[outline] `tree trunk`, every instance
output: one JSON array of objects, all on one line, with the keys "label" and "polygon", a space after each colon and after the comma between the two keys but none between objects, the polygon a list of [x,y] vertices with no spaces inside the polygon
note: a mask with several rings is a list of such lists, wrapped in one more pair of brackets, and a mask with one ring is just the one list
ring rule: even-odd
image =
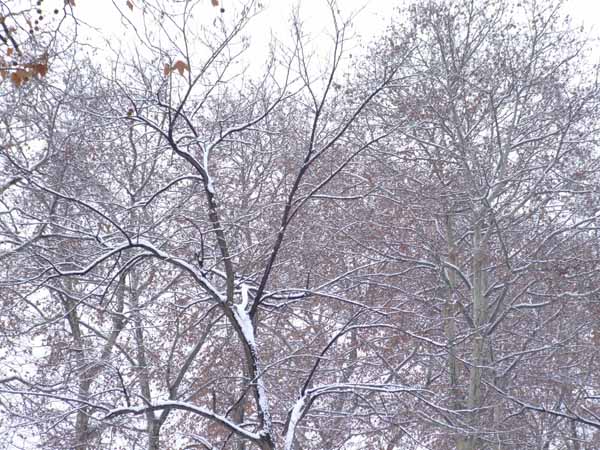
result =
[{"label": "tree trunk", "polygon": [[[446,278],[448,285],[448,290],[443,312],[444,318],[444,329],[448,350],[448,367],[449,381],[451,392],[451,407],[455,409],[461,409],[460,391],[458,385],[457,361],[455,349],[456,329],[456,314],[457,310],[454,295],[454,291],[456,287],[457,279],[456,271],[451,269],[446,269]],[[454,240],[454,234],[451,213],[446,214],[446,235],[448,247],[448,262],[454,266],[458,266],[456,244]]]},{"label": "tree trunk", "polygon": [[[466,407],[469,411],[467,423],[476,430],[482,422],[479,409],[482,405],[482,387],[483,366],[487,363],[486,344],[486,335],[483,329],[488,319],[488,307],[485,292],[487,282],[484,268],[485,260],[484,241],[482,237],[482,220],[477,220],[474,226],[473,235],[472,265],[473,277],[472,298],[474,333],[475,337],[471,357],[471,365],[469,377],[468,394]],[[477,450],[480,441],[475,435],[461,437],[458,447],[459,450]]]}]

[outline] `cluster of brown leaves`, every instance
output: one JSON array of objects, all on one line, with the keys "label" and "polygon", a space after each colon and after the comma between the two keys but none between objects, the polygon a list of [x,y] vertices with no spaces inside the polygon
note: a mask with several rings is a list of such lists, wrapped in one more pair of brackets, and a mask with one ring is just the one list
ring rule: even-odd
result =
[{"label": "cluster of brown leaves", "polygon": [[[12,67],[0,56],[0,77],[4,80],[9,78],[13,85],[17,87],[21,87],[25,83],[35,77],[45,77],[48,71],[48,58],[46,54],[36,61],[20,64]],[[11,47],[7,51],[8,57],[12,56],[14,51]]]},{"label": "cluster of brown leaves", "polygon": [[176,70],[177,70],[180,75],[183,76],[185,71],[188,70],[189,72],[189,68],[188,64],[181,60],[177,60],[174,64],[171,65],[167,63],[164,64],[164,67],[163,72],[164,76],[168,76]]},{"label": "cluster of brown leaves", "polygon": [[[0,17],[0,82],[8,79],[16,87],[20,87],[27,82],[36,77],[41,78],[46,76],[48,72],[48,54],[38,55],[27,45],[34,35],[41,31],[54,31],[60,23],[48,23],[48,17],[60,14],[60,9],[56,7],[47,11],[43,5],[43,0],[31,1],[31,8],[14,15],[9,6],[5,11],[6,15]],[[64,0],[65,6],[75,6],[75,0]],[[27,31],[18,32],[20,28]]]}]

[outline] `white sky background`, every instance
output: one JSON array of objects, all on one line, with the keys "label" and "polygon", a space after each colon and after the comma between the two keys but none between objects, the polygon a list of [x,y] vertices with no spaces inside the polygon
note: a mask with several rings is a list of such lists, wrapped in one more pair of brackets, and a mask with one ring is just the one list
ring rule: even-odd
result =
[{"label": "white sky background", "polygon": [[[331,18],[325,0],[259,0],[265,7],[263,12],[253,19],[244,34],[250,36],[251,46],[249,55],[259,72],[266,58],[266,49],[272,35],[284,42],[290,42],[290,19],[293,8],[299,5],[300,15],[306,28],[315,38],[316,45],[319,50],[329,48],[327,36],[331,34]],[[134,5],[133,12],[126,7],[126,0],[76,0],[75,15],[80,21],[79,37],[88,41],[92,47],[99,47],[101,54],[104,47],[101,40],[108,39],[114,47],[118,47],[118,41],[127,40],[120,17],[115,8],[119,7],[122,13],[134,21],[141,16],[140,8],[143,4],[143,0],[131,0]],[[395,6],[404,4],[404,0],[338,0],[338,6],[344,18],[358,12],[353,22],[352,32],[356,39],[353,44],[358,46],[360,42],[367,43],[382,35],[393,17]],[[574,19],[574,25],[582,24],[596,36],[600,35],[600,0],[566,0],[565,9]],[[205,6],[201,4],[202,21],[209,24],[220,14],[218,7],[213,7],[210,0],[204,0]],[[220,0],[221,5],[225,8],[225,15],[234,15],[244,0]],[[63,2],[63,0],[45,0],[49,2]],[[175,0],[162,0],[167,3]],[[96,53],[96,57],[103,57]]]}]

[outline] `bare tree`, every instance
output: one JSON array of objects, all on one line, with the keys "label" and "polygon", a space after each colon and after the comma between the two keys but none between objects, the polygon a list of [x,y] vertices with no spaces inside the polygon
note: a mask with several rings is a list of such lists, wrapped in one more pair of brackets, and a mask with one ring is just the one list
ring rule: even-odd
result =
[{"label": "bare tree", "polygon": [[[339,314],[329,301],[343,305],[348,276],[361,268],[348,261],[333,261],[318,249],[315,262],[327,272],[313,272],[310,266],[318,230],[302,236],[310,201],[336,180],[355,158],[388,133],[367,133],[359,143],[346,138],[367,106],[392,80],[396,71],[391,66],[350,102],[338,88],[348,26],[330,4],[333,32],[326,70],[322,74],[311,66],[310,50],[298,19],[294,23],[294,43],[289,51],[273,54],[264,75],[253,77],[237,72],[238,56],[248,44],[240,33],[253,14],[254,5],[245,6],[237,19],[197,28],[192,19],[196,5],[189,1],[167,14],[159,5],[147,4],[136,60],[108,80],[89,65],[72,72],[67,87],[55,86],[57,111],[53,117],[31,108],[28,114],[41,115],[48,123],[38,159],[16,147],[5,162],[16,175],[11,181],[6,216],[4,261],[8,273],[2,284],[20,297],[6,297],[8,308],[28,307],[17,313],[9,359],[16,360],[20,347],[36,333],[44,350],[37,353],[33,374],[14,368],[2,381],[6,412],[28,418],[19,425],[39,430],[40,446],[51,447],[99,448],[122,444],[156,449],[173,444],[236,448],[291,449],[302,437],[299,426],[304,418],[316,423],[322,413],[306,416],[320,404],[352,409],[354,425],[360,424],[360,410],[367,410],[371,394],[392,397],[419,389],[394,383],[383,383],[378,377],[352,378],[353,366],[336,375],[323,368],[325,359],[343,359],[347,346],[351,363],[358,364],[357,333],[384,325],[362,315],[363,303],[352,299],[350,309]],[[354,397],[352,406],[335,398]],[[360,429],[377,429],[367,422]]]},{"label": "bare tree", "polygon": [[9,445],[31,448],[128,448],[283,449],[426,448],[491,449],[594,448],[600,426],[597,391],[598,211],[598,84],[585,56],[586,40],[570,27],[554,2],[414,1],[364,58],[349,57],[350,26],[333,1],[326,4],[331,24],[328,42],[311,40],[297,14],[292,20],[292,44],[274,43],[261,71],[249,62],[247,28],[262,7],[253,1],[206,20],[204,2],[147,2],[124,19],[131,29],[132,49],[117,52],[109,68],[95,66],[73,50],[45,78],[2,93],[8,104],[2,118],[2,207],[0,211],[1,325],[0,407]]},{"label": "bare tree", "polygon": [[[382,174],[373,197],[380,206],[382,226],[390,221],[389,207],[396,211],[397,225],[392,237],[364,246],[365,250],[389,257],[396,271],[407,275],[399,279],[400,298],[411,297],[414,306],[407,309],[430,317],[419,331],[419,339],[428,340],[435,329],[436,367],[424,360],[421,365],[435,372],[438,416],[431,424],[441,430],[436,444],[460,449],[521,448],[546,440],[546,446],[561,445],[590,435],[585,426],[598,427],[598,421],[584,393],[595,387],[589,361],[591,322],[584,319],[586,304],[597,302],[597,286],[591,281],[597,274],[597,254],[592,249],[596,206],[584,211],[573,203],[597,197],[597,190],[586,183],[586,175],[597,173],[598,86],[585,61],[585,41],[564,22],[558,4],[525,1],[520,5],[502,1],[484,4],[470,1],[414,3],[406,28],[413,32],[415,50],[404,68],[413,81],[391,91],[374,111],[381,127],[399,126],[399,134],[371,158]],[[398,26],[380,48],[380,66],[394,57],[397,38],[407,31]],[[540,412],[555,416],[534,432],[526,423],[537,420]],[[568,352],[572,366],[561,366]],[[556,267],[565,279],[556,284]]]}]

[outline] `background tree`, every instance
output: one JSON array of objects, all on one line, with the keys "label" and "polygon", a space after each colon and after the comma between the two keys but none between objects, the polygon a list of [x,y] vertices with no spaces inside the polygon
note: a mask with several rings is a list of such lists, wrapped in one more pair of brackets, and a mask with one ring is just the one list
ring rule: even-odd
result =
[{"label": "background tree", "polygon": [[[515,433],[524,418],[536,420],[538,410],[553,410],[560,419],[575,419],[589,407],[583,393],[593,388],[594,380],[568,389],[569,402],[555,388],[582,378],[560,367],[558,353],[567,352],[578,367],[588,367],[586,348],[590,350],[591,323],[579,315],[596,300],[597,288],[591,279],[597,274],[597,255],[582,250],[590,244],[597,207],[585,211],[572,205],[573,199],[596,197],[595,189],[584,188],[582,166],[590,167],[589,175],[597,170],[597,82],[585,64],[584,43],[559,14],[558,5],[536,2],[479,4],[471,1],[416,3],[410,11],[409,25],[414,31],[414,55],[404,66],[414,82],[400,86],[374,111],[382,127],[399,126],[396,141],[383,146],[373,162],[381,162],[372,173],[382,172],[377,188],[383,224],[390,226],[389,205],[397,205],[397,240],[381,241],[364,249],[387,255],[403,271],[423,274],[412,291],[413,303],[425,305],[424,315],[431,316],[420,335],[436,330],[437,351],[445,347],[437,365],[438,399],[441,417],[433,423],[446,429],[438,437],[451,448],[522,448],[526,445],[566,445],[583,432],[576,426],[559,433],[555,420],[541,428]],[[396,38],[406,32],[399,27],[390,30],[389,45],[382,52],[381,65],[393,58]],[[556,266],[566,279],[556,285]],[[412,281],[403,279],[400,285],[408,287]]]}]

